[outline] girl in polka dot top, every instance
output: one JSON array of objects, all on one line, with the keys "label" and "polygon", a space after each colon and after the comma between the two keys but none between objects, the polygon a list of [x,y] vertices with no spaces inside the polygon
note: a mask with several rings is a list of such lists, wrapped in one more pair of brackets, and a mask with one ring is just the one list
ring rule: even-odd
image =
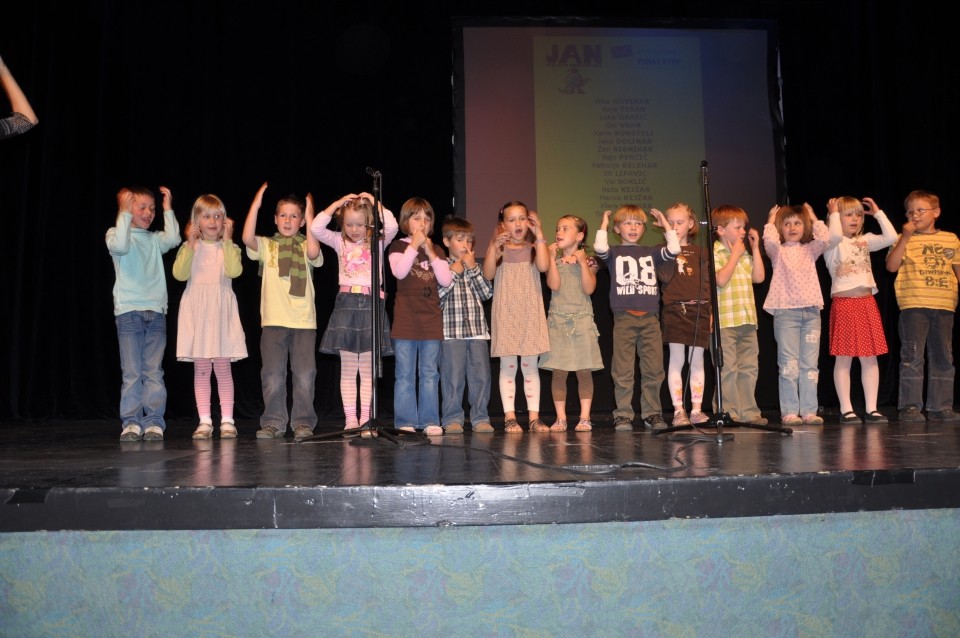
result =
[{"label": "girl in polka dot top", "polygon": [[772,263],[772,276],[769,290],[763,306],[765,311],[773,314],[779,373],[779,397],[782,423],[786,425],[799,423],[819,425],[824,421],[817,413],[818,403],[817,389],[821,326],[821,311],[824,304],[815,262],[829,246],[829,231],[823,221],[817,219],[811,206],[805,203],[801,206],[772,206],[763,233],[763,241],[766,252]]}]

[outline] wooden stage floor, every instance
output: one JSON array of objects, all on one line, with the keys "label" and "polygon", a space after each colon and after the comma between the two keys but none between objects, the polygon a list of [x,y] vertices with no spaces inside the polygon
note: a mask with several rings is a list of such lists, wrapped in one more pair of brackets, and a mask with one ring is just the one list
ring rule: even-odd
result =
[{"label": "wooden stage floor", "polygon": [[757,516],[960,507],[960,426],[945,424],[910,424],[795,426],[791,435],[741,427],[715,428],[660,434],[636,426],[634,432],[615,432],[608,414],[596,416],[593,432],[504,434],[501,420],[494,434],[472,433],[429,438],[405,435],[395,444],[384,434],[374,437],[344,436],[336,423],[321,423],[313,439],[298,442],[291,438],[258,441],[256,420],[239,420],[239,439],[193,441],[193,421],[169,421],[165,441],[121,443],[117,421],[65,421],[0,424],[0,531],[69,530],[341,528],[540,524]]}]

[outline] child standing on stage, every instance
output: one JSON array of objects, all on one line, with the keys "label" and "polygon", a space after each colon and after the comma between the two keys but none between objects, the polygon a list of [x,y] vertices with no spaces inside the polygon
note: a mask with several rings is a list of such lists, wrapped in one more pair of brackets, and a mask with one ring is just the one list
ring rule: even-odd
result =
[{"label": "child standing on stage", "polygon": [[567,427],[566,403],[568,372],[576,372],[580,404],[579,418],[575,431],[592,431],[591,412],[593,393],[592,371],[602,369],[603,365],[598,340],[599,333],[594,320],[591,296],[596,288],[597,261],[587,256],[582,246],[588,231],[586,221],[572,214],[559,218],[556,229],[556,242],[549,246],[550,261],[546,276],[546,282],[552,293],[548,317],[548,326],[551,349],[540,357],[540,368],[552,370],[552,394],[557,416],[556,422],[549,427],[553,431],[565,431]]},{"label": "child standing on stage", "polygon": [[443,318],[444,339],[441,344],[440,362],[442,397],[441,422],[445,433],[455,434],[463,431],[464,417],[463,403],[464,383],[468,388],[471,427],[474,432],[492,432],[488,411],[491,382],[489,343],[490,336],[482,303],[493,296],[493,286],[484,277],[475,257],[473,226],[468,220],[448,216],[442,227],[443,241],[449,252],[448,263],[451,273],[451,285],[439,287],[439,297]]},{"label": "child standing on stage", "polygon": [[[377,299],[380,310],[380,353],[384,356],[392,355],[394,351],[391,343],[389,321],[383,309],[383,269],[381,261],[379,271],[380,291],[372,291],[372,250],[378,250],[382,254],[386,244],[392,241],[398,231],[398,225],[391,211],[380,205],[383,236],[376,243],[373,237],[374,213],[373,196],[366,193],[346,195],[333,202],[316,217],[310,227],[311,234],[336,252],[338,261],[339,287],[333,311],[320,345],[320,353],[339,355],[341,364],[340,387],[345,419],[345,429],[356,429],[370,419],[373,386],[371,322],[373,300]],[[334,217],[338,221],[340,232],[326,228]],[[357,401],[359,376],[359,412]]]},{"label": "child standing on stage", "polygon": [[211,412],[211,370],[216,373],[221,409],[220,437],[226,439],[238,436],[233,415],[234,401],[234,387],[230,363],[248,357],[244,334],[240,321],[236,297],[232,289],[232,280],[241,274],[240,248],[232,242],[233,221],[227,217],[223,202],[216,195],[201,195],[194,204],[190,222],[185,229],[186,243],[181,246],[173,266],[173,276],[180,281],[188,281],[181,299],[178,318],[177,361],[194,361],[194,388],[200,423],[193,434],[193,439],[210,439],[213,432]]},{"label": "child standing on stage", "polygon": [[[896,241],[896,231],[882,210],[868,196],[861,201],[845,196],[828,200],[830,244],[823,257],[832,278],[829,326],[830,330],[830,354],[836,357],[833,376],[841,413],[840,424],[862,423],[861,418],[854,412],[850,396],[852,358],[859,357],[865,405],[865,419],[872,423],[887,423],[887,418],[876,410],[879,385],[879,368],[876,356],[888,352],[880,314],[874,296],[878,291],[872,272],[870,253],[888,247]],[[863,233],[864,214],[875,216],[883,234]]]},{"label": "child standing on stage", "polygon": [[407,236],[393,242],[388,249],[390,268],[397,280],[397,286],[391,335],[394,341],[395,367],[394,422],[396,428],[423,431],[427,436],[443,435],[443,430],[440,424],[438,388],[440,349],[444,334],[438,286],[450,286],[451,274],[443,249],[433,245],[431,238],[435,217],[433,208],[427,200],[415,196],[402,205],[399,222],[400,228]]},{"label": "child standing on stage", "polygon": [[[662,317],[663,338],[669,349],[667,381],[674,409],[673,426],[705,423],[709,417],[701,410],[705,383],[704,349],[709,346],[711,327],[709,260],[705,251],[690,242],[697,234],[698,222],[690,206],[680,201],[666,210],[667,228],[676,231],[681,250],[676,259],[676,268],[662,285]],[[689,367],[691,402],[691,410],[689,418],[684,408],[684,386],[682,375],[685,360]]]},{"label": "child standing on stage", "polygon": [[180,244],[179,226],[172,210],[172,195],[168,188],[162,186],[164,227],[162,231],[149,231],[155,216],[155,196],[149,189],[139,187],[123,188],[117,193],[118,209],[116,224],[106,232],[106,244],[113,261],[116,277],[113,293],[115,321],[117,327],[122,376],[120,411],[123,429],[120,437],[123,441],[162,440],[165,428],[164,417],[167,395],[163,379],[162,361],[166,344],[166,315],[168,304],[166,277],[162,260],[163,254]]},{"label": "child standing on stage", "polygon": [[499,389],[505,415],[505,433],[523,432],[516,418],[515,405],[518,364],[524,381],[524,393],[529,414],[529,430],[535,432],[549,431],[549,427],[539,419],[540,380],[537,362],[539,356],[551,349],[544,310],[540,274],[548,271],[550,260],[539,217],[520,201],[510,201],[500,209],[498,230],[488,246],[483,264],[483,276],[495,284],[492,306],[492,333],[491,356],[500,358]]},{"label": "child standing on stage", "polygon": [[779,394],[782,425],[823,424],[823,419],[817,414],[818,404],[817,388],[819,372],[818,368],[823,300],[816,268],[816,261],[829,245],[829,232],[825,224],[817,219],[809,203],[801,206],[772,206],[762,235],[765,249],[772,264],[772,278],[763,309],[774,316],[774,333],[778,348]]},{"label": "child standing on stage", "polygon": [[[953,409],[955,369],[953,363],[951,343],[954,335],[954,317],[958,299],[958,280],[960,276],[960,242],[956,234],[936,229],[936,221],[941,212],[939,196],[929,191],[916,190],[909,193],[904,202],[907,218],[899,238],[886,257],[886,270],[897,273],[894,287],[900,311],[899,332],[901,343],[901,358],[898,406],[900,421],[911,422],[933,421],[955,423],[960,421],[960,416]],[[924,407],[923,382],[925,362],[927,370],[926,418],[921,411]]]},{"label": "child standing on stage", "polygon": [[747,212],[738,207],[723,204],[712,211],[711,217],[716,226],[717,239],[713,246],[716,272],[720,333],[720,343],[723,353],[723,364],[720,375],[723,408],[735,422],[752,425],[767,425],[767,419],[762,416],[756,401],[755,392],[758,375],[759,348],[757,339],[758,319],[753,286],[763,282],[765,275],[764,264],[760,250],[760,238],[756,229],[745,230],[748,220]]},{"label": "child standing on stage", "polygon": [[648,427],[656,429],[664,426],[660,394],[664,378],[663,357],[663,343],[659,317],[660,305],[660,288],[658,284],[658,273],[667,262],[675,260],[681,249],[674,230],[667,228],[663,214],[655,208],[650,211],[657,224],[665,229],[666,246],[656,247],[637,245],[644,233],[647,217],[641,207],[634,205],[623,205],[612,215],[614,231],[621,237],[621,245],[608,246],[607,230],[612,211],[605,211],[594,242],[594,249],[598,257],[607,262],[610,273],[610,305],[614,321],[611,369],[616,405],[613,415],[615,430],[630,431],[635,414],[633,409],[634,371],[638,357],[641,376],[641,418]]},{"label": "child standing on stage", "polygon": [[[316,310],[312,269],[322,265],[323,259],[317,238],[302,235],[301,228],[313,221],[314,203],[309,193],[305,203],[296,196],[288,195],[277,202],[274,219],[277,231],[272,237],[255,235],[258,215],[268,183],[264,183],[255,195],[244,224],[242,238],[249,258],[258,262],[261,280],[260,310],[261,320],[261,380],[264,408],[256,438],[267,439],[283,437],[289,425],[293,426],[294,437],[300,439],[310,436],[316,427],[317,417],[314,403],[316,370]],[[292,412],[288,410],[287,393],[287,371],[289,361],[293,393]]]}]

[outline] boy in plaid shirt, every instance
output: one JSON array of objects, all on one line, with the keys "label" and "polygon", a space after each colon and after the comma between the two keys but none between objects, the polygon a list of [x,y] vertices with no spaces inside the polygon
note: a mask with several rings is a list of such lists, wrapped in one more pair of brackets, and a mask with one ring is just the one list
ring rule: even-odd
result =
[{"label": "boy in plaid shirt", "polygon": [[452,277],[450,286],[439,286],[439,299],[442,312],[444,339],[441,343],[441,356],[440,360],[442,397],[441,422],[445,433],[462,433],[464,420],[463,397],[465,381],[468,385],[468,399],[473,432],[493,432],[488,413],[491,382],[489,346],[490,335],[482,302],[492,298],[493,290],[492,283],[484,278],[475,258],[473,225],[466,220],[449,216],[444,222],[442,230],[444,244],[449,252],[448,260]]},{"label": "boy in plaid shirt", "polygon": [[723,364],[720,381],[725,410],[735,422],[759,425],[767,424],[756,403],[755,394],[758,372],[757,312],[752,284],[762,283],[765,277],[764,266],[760,250],[759,234],[756,229],[745,230],[748,220],[746,212],[738,207],[723,204],[712,211],[712,218],[717,227],[714,248],[720,331],[720,345],[723,351]]}]

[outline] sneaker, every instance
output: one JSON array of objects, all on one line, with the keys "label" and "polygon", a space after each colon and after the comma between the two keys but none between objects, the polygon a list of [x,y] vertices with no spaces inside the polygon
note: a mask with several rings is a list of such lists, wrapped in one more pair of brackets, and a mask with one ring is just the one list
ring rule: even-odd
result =
[{"label": "sneaker", "polygon": [[709,416],[703,412],[699,410],[693,410],[689,416],[689,420],[691,424],[701,424],[705,423],[709,421]]},{"label": "sneaker", "polygon": [[928,411],[927,416],[927,421],[948,422],[960,422],[960,414],[954,411],[950,408],[939,411]]},{"label": "sneaker", "polygon": [[797,415],[786,415],[781,417],[781,424],[786,425],[798,425],[803,423],[803,419],[802,419]]},{"label": "sneaker", "polygon": [[654,413],[643,419],[643,421],[649,429],[658,429],[666,427],[666,424],[660,413]]},{"label": "sneaker", "polygon": [[234,422],[231,420],[222,420],[220,426],[220,439],[233,439],[237,437],[237,429]]},{"label": "sneaker", "polygon": [[192,436],[193,440],[200,440],[211,439],[213,432],[213,427],[211,423],[201,422],[194,432]]},{"label": "sneaker", "polygon": [[691,422],[686,413],[684,409],[675,410],[672,422],[672,426],[679,426],[690,425]]},{"label": "sneaker", "polygon": [[473,425],[472,430],[473,432],[482,433],[490,433],[494,432],[493,426],[489,423],[479,423]]},{"label": "sneaker", "polygon": [[423,429],[423,433],[429,436],[441,436],[445,433],[442,427],[438,425],[429,425]]},{"label": "sneaker", "polygon": [[308,425],[301,424],[294,427],[293,433],[295,439],[303,439],[309,437],[313,435],[313,431]]},{"label": "sneaker", "polygon": [[865,414],[865,421],[868,423],[880,424],[884,424],[888,423],[888,418],[881,413],[875,410],[875,411]]},{"label": "sneaker", "polygon": [[153,425],[146,428],[144,432],[142,437],[144,441],[156,441],[163,440],[164,436],[164,432],[163,429],[156,425]]},{"label": "sneaker", "polygon": [[815,414],[807,414],[802,417],[802,423],[809,425],[823,425],[824,423],[823,418]]},{"label": "sneaker", "polygon": [[904,422],[925,422],[926,418],[918,408],[914,406],[910,406],[899,411],[899,421]]},{"label": "sneaker", "polygon": [[580,419],[575,427],[575,431],[583,432],[592,430],[592,424],[590,420],[586,419]]},{"label": "sneaker", "polygon": [[120,436],[120,441],[141,441],[142,432],[140,426],[132,424],[125,427]]},{"label": "sneaker", "polygon": [[261,439],[269,439],[280,438],[285,435],[285,431],[280,431],[279,429],[272,426],[263,426],[256,434],[256,438]]},{"label": "sneaker", "polygon": [[613,422],[615,431],[633,431],[633,426],[632,421],[630,418],[623,416],[616,416]]},{"label": "sneaker", "polygon": [[462,434],[464,430],[462,424],[456,423],[451,423],[443,427],[444,432],[450,434]]}]

